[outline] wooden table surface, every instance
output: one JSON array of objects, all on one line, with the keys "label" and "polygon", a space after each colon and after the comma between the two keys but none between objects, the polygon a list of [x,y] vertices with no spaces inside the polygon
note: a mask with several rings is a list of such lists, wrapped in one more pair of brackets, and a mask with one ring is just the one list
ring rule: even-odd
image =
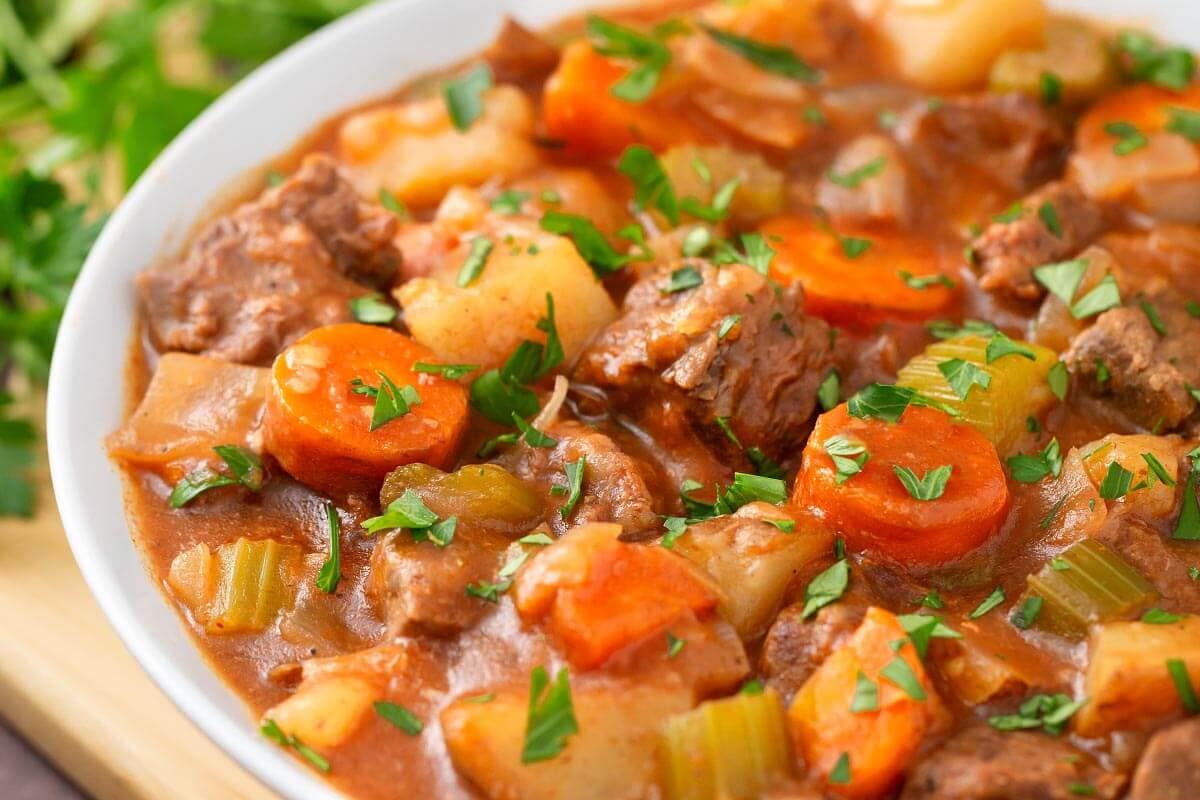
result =
[{"label": "wooden table surface", "polygon": [[0,638],[0,715],[82,788],[99,800],[266,800],[275,796],[212,744],[169,702],[125,649],[93,600],[74,562],[57,515],[44,458],[36,471],[41,489],[36,516],[28,521],[0,517],[0,616],[5,630]]}]

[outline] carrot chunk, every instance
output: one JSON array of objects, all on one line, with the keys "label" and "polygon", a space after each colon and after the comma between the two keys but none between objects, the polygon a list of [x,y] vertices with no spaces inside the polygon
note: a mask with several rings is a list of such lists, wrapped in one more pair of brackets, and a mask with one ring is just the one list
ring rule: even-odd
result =
[{"label": "carrot chunk", "polygon": [[[844,535],[848,545],[856,549],[870,549],[901,564],[931,566],[956,560],[984,543],[999,527],[1010,503],[1004,471],[993,444],[971,426],[959,423],[940,410],[916,406],[907,408],[898,422],[850,416],[844,403],[819,418],[804,452],[793,500],[825,519]],[[932,471],[949,466],[951,472],[940,494],[927,500],[914,496],[896,471],[909,470],[917,479],[929,478]]]},{"label": "carrot chunk", "polygon": [[[388,472],[403,463],[422,462],[441,468],[450,467],[468,419],[466,391],[460,384],[433,374],[413,372],[414,362],[437,361],[432,352],[399,333],[381,327],[356,324],[341,324],[318,328],[297,341],[277,357],[272,368],[264,425],[265,445],[287,472],[302,482],[325,492],[376,491]],[[381,415],[376,409],[377,402],[392,403],[391,414]]]},{"label": "carrot chunk", "polygon": [[[796,744],[812,774],[830,779],[840,761],[848,761],[848,775],[834,775],[830,789],[848,798],[873,798],[885,796],[898,780],[927,733],[942,722],[946,714],[929,677],[897,617],[886,611],[872,606],[848,643],[828,657],[801,687],[788,711],[789,724]],[[874,687],[874,698],[859,688],[860,684]]]},{"label": "carrot chunk", "polygon": [[597,54],[588,42],[582,40],[571,43],[564,50],[558,68],[546,82],[543,101],[543,112],[546,131],[550,138],[564,141],[569,151],[579,155],[603,156],[617,154],[630,144],[641,142],[657,150],[687,141],[702,141],[708,138],[653,97],[642,103],[629,102],[613,96],[609,89],[627,75],[628,70],[616,61]]},{"label": "carrot chunk", "polygon": [[1200,110],[1200,86],[1194,86],[1183,92],[1176,92],[1149,84],[1138,84],[1126,89],[1110,93],[1090,108],[1080,121],[1076,134],[1077,149],[1111,148],[1121,136],[1121,130],[1105,129],[1115,123],[1127,123],[1143,134],[1159,133],[1165,130],[1172,118],[1171,109]]},{"label": "carrot chunk", "polygon": [[617,651],[662,630],[689,611],[700,614],[714,610],[719,598],[714,588],[688,561],[661,547],[619,542],[620,525],[595,524],[579,527],[539,554],[518,576],[514,591],[515,604],[525,622],[547,619],[547,627],[564,643],[570,662],[583,670],[597,667]]},{"label": "carrot chunk", "polygon": [[806,310],[836,324],[869,327],[887,320],[921,321],[943,312],[954,300],[955,292],[942,255],[927,243],[896,231],[841,227],[835,231],[812,220],[785,215],[767,222],[761,229],[776,253],[771,266],[772,277],[784,284],[800,282],[806,292]]}]

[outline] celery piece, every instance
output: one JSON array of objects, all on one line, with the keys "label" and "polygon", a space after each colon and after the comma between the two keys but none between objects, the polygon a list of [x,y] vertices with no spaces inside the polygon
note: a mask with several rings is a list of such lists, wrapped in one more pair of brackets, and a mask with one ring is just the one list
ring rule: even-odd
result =
[{"label": "celery piece", "polygon": [[1152,585],[1118,555],[1096,539],[1084,539],[1069,548],[1027,579],[1027,589],[1023,598],[1042,597],[1041,612],[1030,623],[1029,627],[1073,638],[1081,638],[1086,635],[1091,624],[1121,618],[1142,610],[1159,597]]},{"label": "celery piece", "polygon": [[296,572],[302,558],[301,549],[294,545],[282,544],[272,539],[254,540],[242,538],[217,548],[218,582],[207,625],[210,633],[224,633],[261,631],[271,624],[280,612],[291,605],[296,585]]},{"label": "celery piece", "polygon": [[665,725],[661,753],[666,800],[752,800],[759,797],[774,780],[790,773],[790,756],[783,708],[778,694],[771,688],[755,694],[740,693],[730,698],[705,702],[692,711],[669,718]]}]

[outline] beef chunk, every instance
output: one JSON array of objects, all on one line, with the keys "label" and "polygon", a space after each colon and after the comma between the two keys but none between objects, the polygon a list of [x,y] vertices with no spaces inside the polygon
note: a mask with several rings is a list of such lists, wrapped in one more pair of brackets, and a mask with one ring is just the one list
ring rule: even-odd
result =
[{"label": "beef chunk", "polygon": [[822,608],[815,616],[806,621],[802,619],[803,603],[796,603],[782,610],[767,633],[761,656],[761,670],[771,686],[789,701],[821,663],[850,637],[863,619],[866,606],[839,602]]},{"label": "beef chunk", "polygon": [[1133,778],[1128,800],[1184,800],[1194,797],[1200,786],[1200,750],[1197,746],[1200,741],[1200,719],[1190,719],[1175,724],[1156,733],[1151,739],[1139,762]]},{"label": "beef chunk", "polygon": [[737,264],[717,268],[709,264],[693,263],[704,282],[696,288],[667,293],[668,268],[639,281],[627,294],[621,317],[602,330],[581,357],[575,374],[579,380],[615,390],[629,390],[638,403],[644,402],[644,392],[680,393],[692,423],[706,436],[725,442],[714,420],[726,417],[743,445],[778,453],[800,444],[808,433],[808,423],[816,404],[816,391],[833,361],[828,325],[803,313],[803,292],[798,284],[779,289],[748,266]]},{"label": "beef chunk", "polygon": [[[1045,289],[1033,278],[1033,269],[1038,266],[1063,260],[1077,253],[1102,232],[1103,218],[1101,207],[1085,196],[1074,183],[1059,181],[1047,185],[1022,200],[1023,214],[1012,222],[993,222],[974,243],[974,250],[982,275],[981,288],[1023,300],[1036,300],[1044,295]],[[1059,227],[1057,232],[1051,229],[1043,218],[1041,210],[1047,204],[1053,208]]]},{"label": "beef chunk", "polygon": [[981,172],[1000,186],[1015,192],[1026,192],[1057,174],[1065,158],[1067,138],[1063,129],[1036,100],[1023,94],[962,96],[934,103],[922,101],[904,114],[896,130],[897,137],[909,150],[911,159],[929,179],[952,178],[963,168]]},{"label": "beef chunk", "polygon": [[444,549],[428,541],[415,542],[407,531],[396,531],[385,536],[378,542],[372,555],[370,591],[383,608],[389,636],[434,635],[451,636],[478,622],[489,610],[490,604],[466,594],[467,584],[495,581],[507,542],[500,537],[476,534],[469,531],[459,531]]},{"label": "beef chunk", "polygon": [[525,83],[545,79],[555,68],[559,59],[559,50],[550,43],[511,18],[506,18],[500,31],[495,39],[484,52],[483,56],[492,69],[497,83]]},{"label": "beef chunk", "polygon": [[564,520],[559,510],[568,498],[559,494],[557,503],[552,502],[547,522],[558,534],[586,522],[612,522],[622,525],[626,535],[660,528],[661,524],[647,481],[651,474],[641,462],[622,451],[610,437],[575,421],[559,421],[546,426],[545,433],[558,441],[553,448],[521,446],[500,458],[502,465],[552,498],[550,487],[566,485],[565,465],[586,457],[582,494],[572,513]]},{"label": "beef chunk", "polygon": [[280,350],[312,328],[351,319],[347,301],[366,292],[357,279],[378,287],[389,284],[401,258],[391,241],[397,224],[393,215],[360,201],[351,186],[337,174],[332,159],[314,155],[288,181],[209,225],[197,238],[182,263],[164,263],[141,274],[137,281],[151,336],[160,349],[199,353],[223,360],[266,366]]},{"label": "beef chunk", "polygon": [[1093,760],[1064,741],[1045,734],[1020,731],[1002,732],[983,726],[974,726],[960,732],[918,764],[911,773],[900,796],[902,800],[1073,800],[1079,796],[1071,787],[1088,783],[1095,791],[1093,797],[1115,799],[1124,784],[1123,776],[1104,771]]},{"label": "beef chunk", "polygon": [[1064,357],[1080,389],[1100,399],[1111,402],[1129,421],[1148,429],[1168,431],[1175,429],[1196,410],[1197,402],[1188,387],[1200,386],[1200,363],[1195,356],[1200,350],[1200,321],[1188,313],[1182,300],[1168,289],[1144,298],[1161,320],[1166,333],[1160,334],[1145,311],[1138,307],[1115,308],[1100,315],[1093,325],[1075,337]]},{"label": "beef chunk", "polygon": [[1173,549],[1175,545],[1148,523],[1126,515],[1114,523],[1107,525],[1096,534],[1096,538],[1110,547],[1152,583],[1163,599],[1161,605],[1174,611],[1200,613],[1200,586],[1189,577],[1189,560]]}]

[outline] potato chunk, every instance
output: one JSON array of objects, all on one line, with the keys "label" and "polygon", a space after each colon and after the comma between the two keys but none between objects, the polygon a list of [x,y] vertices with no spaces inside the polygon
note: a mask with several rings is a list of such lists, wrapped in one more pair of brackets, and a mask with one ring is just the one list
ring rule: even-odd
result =
[{"label": "potato chunk", "polygon": [[946,91],[968,89],[983,83],[997,57],[1007,50],[1033,48],[1041,43],[1048,15],[1043,0],[855,0],[853,4],[858,13],[876,26],[885,41],[892,47],[897,64],[903,76],[930,89]]},{"label": "potato chunk", "polygon": [[[1083,465],[1091,481],[1102,494],[1107,480],[1110,493],[1119,489],[1121,469],[1131,473],[1126,493],[1113,501],[1148,517],[1167,518],[1174,511],[1180,445],[1177,439],[1151,435],[1110,435],[1081,448]],[[1161,466],[1170,481],[1170,485],[1161,480],[1151,463]]]},{"label": "potato chunk", "polygon": [[442,97],[383,106],[350,116],[338,131],[339,155],[349,164],[357,187],[365,195],[374,198],[382,187],[406,203],[425,206],[437,203],[449,188],[457,184],[478,185],[494,177],[511,178],[536,165],[537,156],[532,142],[534,115],[530,100],[516,87],[498,86],[485,93],[483,114],[465,132],[454,128]]},{"label": "potato chunk", "polygon": [[1140,725],[1178,710],[1182,702],[1167,665],[1168,660],[1178,659],[1184,666],[1194,687],[1200,687],[1200,617],[1187,616],[1172,624],[1152,624],[1140,622],[1112,622],[1094,628],[1089,647],[1089,664],[1085,677],[1084,689],[1089,701],[1075,716],[1075,729],[1079,734],[1089,737],[1099,736],[1111,731]]},{"label": "potato chunk", "polygon": [[529,702],[527,690],[519,689],[497,692],[489,703],[455,701],[442,712],[441,721],[449,754],[456,767],[491,800],[615,800],[653,796],[657,781],[656,746],[664,719],[692,708],[691,692],[682,688],[628,684],[577,684],[572,680],[572,699],[579,732],[567,738],[565,751],[553,759],[522,765],[521,760]]},{"label": "potato chunk", "polygon": [[489,368],[501,365],[523,339],[542,343],[547,335],[538,328],[538,320],[547,314],[547,293],[554,298],[557,327],[569,365],[593,333],[616,317],[616,307],[570,240],[541,231],[532,220],[506,219],[489,226],[487,236],[495,243],[479,277],[464,288],[456,284],[458,272],[470,252],[470,237],[463,235],[454,249],[432,269],[428,277],[416,277],[395,290],[396,299],[404,309],[405,319],[414,339],[448,362],[473,363]]},{"label": "potato chunk", "polygon": [[376,686],[360,677],[346,676],[329,678],[303,686],[294,694],[269,711],[267,717],[275,722],[286,735],[294,737],[307,745],[319,748],[335,747],[346,741],[362,722],[380,691]]}]

